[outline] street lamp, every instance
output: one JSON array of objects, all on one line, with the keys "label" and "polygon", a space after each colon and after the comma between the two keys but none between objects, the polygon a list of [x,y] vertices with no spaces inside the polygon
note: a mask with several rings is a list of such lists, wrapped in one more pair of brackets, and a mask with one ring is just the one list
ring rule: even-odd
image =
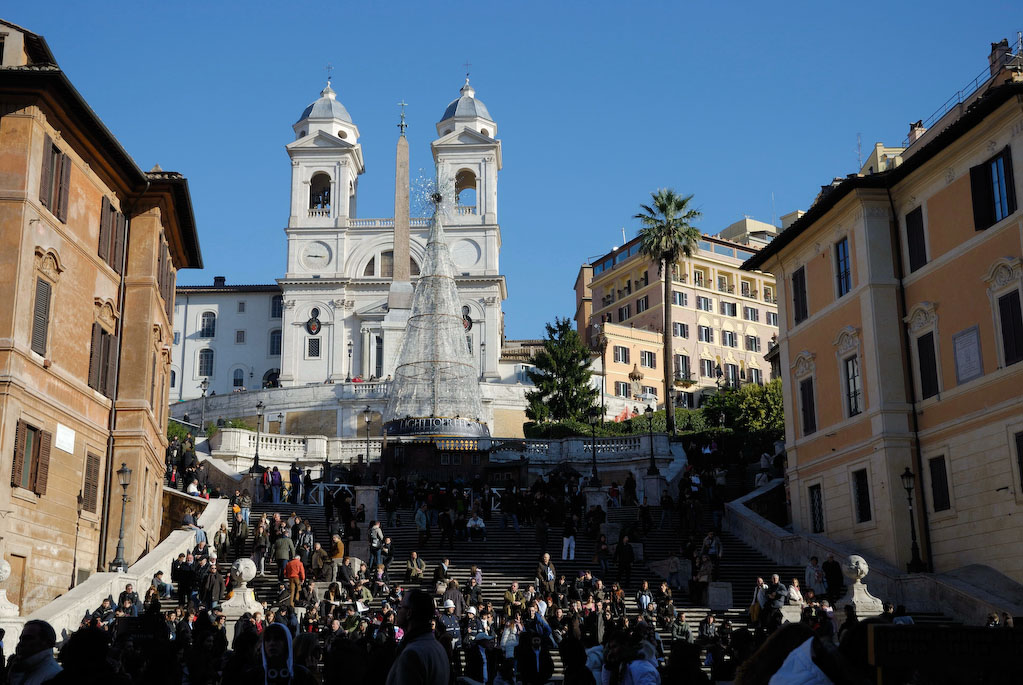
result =
[{"label": "street lamp", "polygon": [[200,429],[205,432],[205,423],[206,401],[207,393],[209,386],[209,381],[208,377],[204,377],[200,384],[200,386],[202,393],[202,399],[201,418]]},{"label": "street lamp", "polygon": [[122,467],[116,471],[118,482],[123,489],[122,498],[122,507],[118,543],[116,549],[115,559],[110,563],[110,572],[123,572],[126,568],[127,564],[124,558],[124,541],[125,513],[128,500],[128,488],[131,482],[131,478],[132,470],[127,467],[126,463],[122,463]]},{"label": "street lamp", "polygon": [[591,407],[588,417],[588,420],[591,426],[592,440],[591,446],[592,458],[591,466],[590,487],[600,487],[601,485],[597,471],[595,432],[597,426],[602,420],[602,412],[595,407]]},{"label": "street lamp", "polygon": [[260,471],[259,458],[260,433],[264,415],[264,405],[262,401],[256,403],[257,415],[257,430],[254,459],[253,464],[250,470],[251,473],[257,473]]},{"label": "street lamp", "polygon": [[484,369],[485,365],[485,352],[486,346],[485,342],[481,341],[480,344],[480,379],[482,382],[485,373]]},{"label": "street lamp", "polygon": [[348,361],[346,382],[350,383],[352,379],[351,374],[352,363],[353,349],[354,345],[352,340],[349,340],[347,344],[347,349]]},{"label": "street lamp", "polygon": [[645,410],[645,413],[648,419],[650,448],[650,465],[648,469],[648,475],[653,476],[660,475],[655,459],[653,437],[652,422],[654,411],[652,407],[648,405]]},{"label": "street lamp", "polygon": [[907,466],[904,472],[900,476],[904,489],[906,490],[910,521],[911,533],[911,559],[907,565],[907,571],[911,573],[917,573],[926,571],[926,565],[921,559],[916,536],[914,516],[913,515],[913,499],[912,495],[914,487],[915,476]]},{"label": "street lamp", "polygon": [[370,461],[370,436],[371,410],[368,404],[363,412],[366,429],[366,439],[367,443],[366,456],[366,464],[368,465]]}]

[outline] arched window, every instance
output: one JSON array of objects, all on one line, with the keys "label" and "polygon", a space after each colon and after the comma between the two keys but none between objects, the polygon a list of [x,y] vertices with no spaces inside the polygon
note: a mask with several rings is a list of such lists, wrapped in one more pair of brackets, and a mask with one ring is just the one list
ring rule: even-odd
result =
[{"label": "arched window", "polygon": [[385,251],[380,254],[381,259],[380,264],[380,276],[386,278],[393,278],[393,251]]},{"label": "arched window", "polygon": [[216,313],[207,311],[202,313],[201,318],[200,331],[199,338],[211,338],[215,337],[216,327]]},{"label": "arched window", "polygon": [[281,295],[277,295],[272,298],[271,305],[271,318],[282,318],[283,303],[283,299]]},{"label": "arched window", "polygon": [[375,275],[375,258],[371,258],[367,264],[364,270],[363,277],[371,277]]},{"label": "arched window", "polygon": [[282,331],[278,329],[270,331],[269,354],[271,356],[278,356],[281,354],[282,344]]},{"label": "arched window", "polygon": [[175,389],[176,385],[176,374],[175,370],[172,369],[170,372],[170,387]]},{"label": "arched window", "polygon": [[206,348],[199,351],[199,376],[209,377],[213,375],[214,352],[212,349]]},{"label": "arched window", "polygon": [[310,184],[310,200],[309,209],[330,210],[330,177],[325,173],[320,172],[313,175]]},{"label": "arched window", "polygon": [[488,129],[482,127],[481,132],[484,136],[490,136],[490,133]]},{"label": "arched window", "polygon": [[244,371],[241,369],[235,369],[233,373],[233,387],[240,388],[244,387]]},{"label": "arched window", "polygon": [[263,387],[266,388],[279,387],[279,379],[280,369],[275,368],[267,371],[263,377]]},{"label": "arched window", "polygon": [[458,214],[463,215],[476,213],[477,196],[476,192],[477,182],[476,176],[474,172],[468,169],[462,169],[457,172],[455,180],[455,188],[458,199]]},{"label": "arched window", "polygon": [[414,259],[410,258],[410,275],[416,276],[420,275],[420,267],[418,263]]}]

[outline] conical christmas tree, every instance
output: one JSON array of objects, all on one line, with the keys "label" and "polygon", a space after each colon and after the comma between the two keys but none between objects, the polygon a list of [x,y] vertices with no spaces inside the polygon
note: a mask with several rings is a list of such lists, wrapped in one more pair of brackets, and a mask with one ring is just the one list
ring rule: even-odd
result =
[{"label": "conical christmas tree", "polygon": [[486,437],[490,431],[482,418],[482,403],[475,362],[467,346],[459,296],[454,277],[454,269],[443,228],[444,205],[439,194],[433,194],[435,208],[421,273],[415,288],[411,311],[397,359],[390,396],[384,417],[384,431],[389,437],[402,435]]}]

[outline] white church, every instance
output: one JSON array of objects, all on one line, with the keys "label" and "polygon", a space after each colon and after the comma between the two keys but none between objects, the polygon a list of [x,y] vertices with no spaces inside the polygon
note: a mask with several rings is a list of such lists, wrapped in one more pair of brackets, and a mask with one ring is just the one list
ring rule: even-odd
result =
[{"label": "white church", "polygon": [[[250,417],[258,400],[283,433],[315,432],[345,436],[363,435],[362,419],[368,404],[377,422],[408,316],[408,307],[426,247],[429,219],[409,217],[408,153],[403,119],[396,158],[395,209],[393,218],[364,218],[357,216],[359,181],[365,170],[358,127],[329,83],[293,124],[294,139],[286,145],[292,168],[285,273],[271,285],[233,285],[218,277],[212,286],[180,286],[175,299],[171,402],[176,417],[206,390],[207,419]],[[431,143],[438,188],[453,192],[457,200],[444,225],[455,267],[467,347],[477,362],[487,422],[496,434],[521,435],[524,407],[526,349],[504,341],[502,303],[508,292],[500,267],[501,232],[498,217],[498,176],[502,166],[502,150],[494,119],[467,79],[458,97],[448,105],[436,126],[437,136]]]}]

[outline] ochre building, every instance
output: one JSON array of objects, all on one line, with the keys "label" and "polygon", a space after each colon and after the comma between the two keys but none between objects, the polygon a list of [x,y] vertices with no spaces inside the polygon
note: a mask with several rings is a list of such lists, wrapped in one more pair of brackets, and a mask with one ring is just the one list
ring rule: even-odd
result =
[{"label": "ochre building", "polygon": [[[1023,582],[1023,256],[1023,219],[1018,202],[1023,166],[1023,88],[1019,60],[1004,43],[992,46],[990,79],[929,127],[917,121],[902,148],[879,147],[863,171],[827,186],[806,214],[744,265],[773,273],[778,278],[781,326],[779,360],[785,390],[787,470],[794,526],[801,533],[820,534],[905,568],[913,558],[913,521],[923,567],[942,572],[978,563]],[[912,474],[912,518],[902,475]]]},{"label": "ochre building", "polygon": [[187,185],[179,173],[141,171],[66,78],[42,37],[0,20],[0,294],[0,483],[0,549],[13,570],[4,586],[26,616],[114,558],[123,492],[114,473],[123,463],[132,469],[125,529],[125,559],[130,563],[159,541],[174,281],[177,269],[202,266]]}]

